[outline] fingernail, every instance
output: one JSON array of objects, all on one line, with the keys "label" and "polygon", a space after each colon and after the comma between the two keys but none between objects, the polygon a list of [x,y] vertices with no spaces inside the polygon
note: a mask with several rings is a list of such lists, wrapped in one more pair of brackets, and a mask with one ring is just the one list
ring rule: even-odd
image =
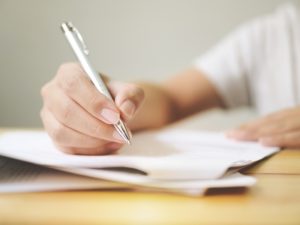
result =
[{"label": "fingernail", "polygon": [[236,132],[236,130],[230,130],[226,132],[226,136],[229,137],[234,137],[234,136]]},{"label": "fingernail", "polygon": [[259,141],[259,143],[263,144],[261,145],[270,146],[275,146],[277,145],[276,141],[272,138],[268,137],[263,137],[265,138],[260,138]]},{"label": "fingernail", "polygon": [[108,143],[106,146],[107,149],[111,151],[115,151],[122,147],[122,143],[118,143],[112,142],[113,143]]},{"label": "fingernail", "polygon": [[249,132],[245,131],[237,130],[232,130],[230,131],[229,131],[226,133],[228,137],[232,138],[241,139],[248,139],[250,136]]},{"label": "fingernail", "polygon": [[113,134],[113,138],[120,143],[125,143],[125,141],[123,137],[116,131],[114,131]]},{"label": "fingernail", "polygon": [[119,113],[116,112],[110,109],[109,109],[106,108],[101,110],[100,114],[105,121],[111,124],[116,124],[120,120],[120,116]]},{"label": "fingernail", "polygon": [[231,137],[235,137],[240,135],[242,131],[234,129],[232,130],[231,130],[227,132],[226,133],[227,136]]},{"label": "fingernail", "polygon": [[127,117],[132,117],[134,115],[136,108],[135,104],[130,100],[126,100],[120,107],[121,111],[124,112]]}]

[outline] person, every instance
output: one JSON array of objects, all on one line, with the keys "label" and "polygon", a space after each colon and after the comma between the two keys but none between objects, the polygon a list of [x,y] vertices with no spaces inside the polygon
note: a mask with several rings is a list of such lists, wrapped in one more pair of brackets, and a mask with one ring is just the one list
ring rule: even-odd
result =
[{"label": "person", "polygon": [[254,107],[262,114],[261,118],[247,123],[228,132],[228,137],[240,140],[258,141],[267,146],[292,147],[300,148],[300,18],[296,6],[288,5],[279,8],[275,12],[247,23],[229,35],[217,45],[195,61],[192,67],[159,84],[146,83],[125,83],[107,80],[108,86],[114,98],[115,104],[97,91],[77,63],[66,63],[61,65],[55,77],[40,89],[44,104],[41,113],[43,124],[56,146],[62,151],[73,154],[110,154],[118,150],[124,143],[112,125],[116,123],[120,117],[125,120],[131,130],[135,132],[144,129],[158,128],[172,122],[203,110],[215,107],[232,108],[246,105]]}]

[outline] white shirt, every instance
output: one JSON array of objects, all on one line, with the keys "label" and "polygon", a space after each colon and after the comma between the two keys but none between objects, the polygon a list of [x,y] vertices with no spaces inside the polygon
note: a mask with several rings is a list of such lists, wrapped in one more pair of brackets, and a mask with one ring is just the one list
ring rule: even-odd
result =
[{"label": "white shirt", "polygon": [[253,21],[243,26],[226,38],[204,55],[196,60],[195,67],[207,74],[208,79],[215,85],[217,90],[223,98],[225,103],[229,107],[234,107],[246,105],[253,106],[261,113],[264,114],[300,104],[300,18],[299,13],[295,7],[291,5],[285,5],[271,14]]}]

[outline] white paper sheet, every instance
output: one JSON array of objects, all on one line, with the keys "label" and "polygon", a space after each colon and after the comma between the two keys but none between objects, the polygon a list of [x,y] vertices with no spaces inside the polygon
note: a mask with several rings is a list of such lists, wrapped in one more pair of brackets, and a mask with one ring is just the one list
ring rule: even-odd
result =
[{"label": "white paper sheet", "polygon": [[107,181],[101,179],[97,179],[84,176],[76,175],[40,166],[4,157],[0,156],[0,193],[28,192],[46,191],[67,190],[90,189],[117,189],[128,188],[128,185],[124,184]]},{"label": "white paper sheet", "polygon": [[[251,186],[255,183],[255,179],[251,177],[238,174],[234,174],[221,179],[213,180],[183,181],[166,181],[164,182],[155,180],[151,181],[143,175],[126,174],[117,172],[99,170],[95,169],[83,168],[68,169],[64,168],[65,171],[71,172],[71,174],[56,170],[21,161],[0,156],[0,193],[33,192],[70,190],[93,189],[135,189],[143,191],[150,191],[169,192],[192,195],[199,195],[204,194],[206,190],[210,188],[231,187],[244,187]],[[121,183],[117,183],[109,181],[103,180],[103,178],[123,182]],[[73,173],[82,175],[84,176],[75,175]]]},{"label": "white paper sheet", "polygon": [[55,148],[47,134],[43,132],[12,132],[4,134],[0,136],[0,155],[6,156],[42,165],[63,168],[96,168],[119,167],[135,168],[145,172],[150,179],[165,180],[216,179],[222,176],[229,167],[234,166],[243,166],[249,164],[272,154],[278,150],[278,148],[269,148],[261,146],[257,143],[239,142],[227,139],[222,133],[208,132],[200,132],[180,130],[142,133],[134,137],[132,146],[126,146],[115,155],[101,156],[87,156],[69,155],[61,152]]}]

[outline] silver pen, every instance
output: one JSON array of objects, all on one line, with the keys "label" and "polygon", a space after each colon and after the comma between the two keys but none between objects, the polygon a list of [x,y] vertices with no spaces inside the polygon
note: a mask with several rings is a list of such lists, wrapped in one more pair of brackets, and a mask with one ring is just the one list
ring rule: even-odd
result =
[{"label": "silver pen", "polygon": [[[87,56],[89,53],[87,47],[84,42],[82,37],[77,29],[73,26],[71,22],[64,22],[61,24],[61,28],[64,34],[75,54],[78,60],[86,73],[95,86],[98,91],[113,101],[113,99],[109,91],[101,77],[95,70],[92,66]],[[115,128],[124,140],[129,144],[131,143],[131,136],[130,132],[122,120],[120,119],[117,124],[114,125]]]}]

